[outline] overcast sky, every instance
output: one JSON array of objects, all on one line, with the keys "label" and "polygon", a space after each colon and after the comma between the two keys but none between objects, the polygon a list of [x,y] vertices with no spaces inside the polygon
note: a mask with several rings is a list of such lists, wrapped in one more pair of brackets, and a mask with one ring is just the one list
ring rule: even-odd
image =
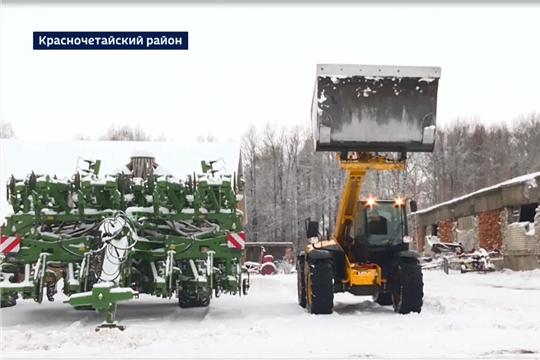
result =
[{"label": "overcast sky", "polygon": [[[111,123],[138,123],[156,136],[163,131],[169,138],[193,140],[199,134],[213,133],[223,140],[240,135],[250,123],[260,126],[267,122],[279,124],[309,124],[315,65],[319,63],[339,63],[442,66],[439,96],[438,121],[443,123],[458,116],[467,117],[476,116],[487,122],[510,119],[517,115],[540,110],[540,5],[477,5],[434,6],[385,4],[380,6],[360,5],[302,5],[294,6],[198,5],[63,5],[3,4],[1,24],[1,117],[13,123],[20,139],[71,139],[77,132],[97,137]],[[189,51],[32,51],[32,31],[109,31],[189,31]]]}]

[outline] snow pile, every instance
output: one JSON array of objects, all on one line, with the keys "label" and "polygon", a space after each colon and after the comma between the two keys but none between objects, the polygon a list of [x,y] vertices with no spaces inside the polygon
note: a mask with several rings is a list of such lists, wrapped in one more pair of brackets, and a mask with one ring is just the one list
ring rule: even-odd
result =
[{"label": "snow pile", "polygon": [[473,229],[463,230],[455,229],[457,239],[457,243],[461,243],[464,247],[466,251],[470,251],[474,248],[478,247],[477,242],[478,244],[477,238],[478,240],[478,232],[477,228],[471,228]]},{"label": "snow pile", "polygon": [[529,190],[535,188],[537,188],[538,184],[537,183],[536,178],[531,178],[525,182],[524,191],[524,196],[528,199],[530,199],[530,194]]},{"label": "snow pile", "polygon": [[[103,320],[103,316],[90,312],[78,312],[61,302],[59,293],[55,302],[39,305],[30,300],[20,301],[16,307],[2,309],[2,356],[6,358],[74,358],[114,357],[119,358],[210,358],[219,354],[219,358],[360,358],[364,357],[385,358],[466,358],[510,356],[514,358],[523,353],[540,355],[540,270],[529,272],[502,271],[489,274],[445,274],[441,272],[424,272],[425,291],[424,306],[421,314],[396,315],[390,307],[382,307],[372,302],[370,297],[357,297],[347,294],[335,294],[335,313],[325,316],[309,316],[297,303],[296,276],[286,275],[262,276],[253,277],[249,296],[223,296],[213,300],[209,308],[199,309],[179,309],[175,299],[167,300],[145,296],[119,305],[117,319],[128,327],[125,331],[111,330],[94,331],[94,327]],[[370,331],[362,332],[362,347],[356,342],[343,342],[343,333],[358,333],[359,327]],[[299,346],[306,328],[315,338],[307,347]],[[389,330],[392,334],[392,347],[387,347]],[[325,341],[317,341],[316,337],[324,334]],[[171,350],[170,343],[182,351]],[[338,347],[327,345],[333,343],[343,343]]]},{"label": "snow pile", "polygon": [[140,149],[133,152],[132,153],[130,157],[131,158],[147,158],[156,159],[155,155],[151,152],[146,150],[142,150]]},{"label": "snow pile", "polygon": [[529,271],[515,271],[507,269],[503,269],[495,276],[487,276],[485,280],[482,281],[483,284],[504,288],[527,290],[531,290],[540,291],[540,269]]},{"label": "snow pile", "polygon": [[436,236],[432,235],[426,235],[424,238],[424,249],[423,254],[427,257],[431,257],[435,256],[435,253],[431,250],[434,243],[440,243],[440,239]]},{"label": "snow pile", "polygon": [[276,260],[276,269],[279,275],[280,274],[291,274],[296,273],[296,266],[294,263],[292,264],[288,261],[286,259]]}]

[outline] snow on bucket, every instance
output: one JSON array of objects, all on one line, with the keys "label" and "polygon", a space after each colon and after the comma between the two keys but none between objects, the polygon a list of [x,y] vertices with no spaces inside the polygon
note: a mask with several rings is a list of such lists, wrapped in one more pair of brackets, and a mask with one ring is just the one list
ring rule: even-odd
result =
[{"label": "snow on bucket", "polygon": [[437,95],[441,69],[436,67],[386,66],[361,65],[317,65],[316,77],[312,108],[312,123],[316,151],[426,152],[432,152],[435,144]]}]

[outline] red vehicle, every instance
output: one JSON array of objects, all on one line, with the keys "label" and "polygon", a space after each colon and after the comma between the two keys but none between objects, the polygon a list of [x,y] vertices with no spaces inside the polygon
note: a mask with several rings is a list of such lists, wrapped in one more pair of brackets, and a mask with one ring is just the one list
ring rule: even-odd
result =
[{"label": "red vehicle", "polygon": [[274,275],[277,271],[276,266],[274,262],[274,256],[269,254],[267,256],[264,246],[261,246],[261,250],[259,256],[258,262],[245,261],[244,265],[250,273],[254,274],[269,275]]}]

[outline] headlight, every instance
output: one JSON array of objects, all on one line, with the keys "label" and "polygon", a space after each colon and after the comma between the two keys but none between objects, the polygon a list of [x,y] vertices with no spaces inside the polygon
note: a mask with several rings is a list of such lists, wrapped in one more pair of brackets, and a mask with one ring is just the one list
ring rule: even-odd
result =
[{"label": "headlight", "polygon": [[317,244],[319,241],[318,237],[312,237],[308,239],[308,243],[311,244]]},{"label": "headlight", "polygon": [[404,236],[403,238],[403,242],[406,243],[411,243],[413,240],[413,238],[409,236]]},{"label": "headlight", "polygon": [[400,197],[397,197],[395,200],[395,204],[399,206],[405,205],[404,204],[404,199]]}]

